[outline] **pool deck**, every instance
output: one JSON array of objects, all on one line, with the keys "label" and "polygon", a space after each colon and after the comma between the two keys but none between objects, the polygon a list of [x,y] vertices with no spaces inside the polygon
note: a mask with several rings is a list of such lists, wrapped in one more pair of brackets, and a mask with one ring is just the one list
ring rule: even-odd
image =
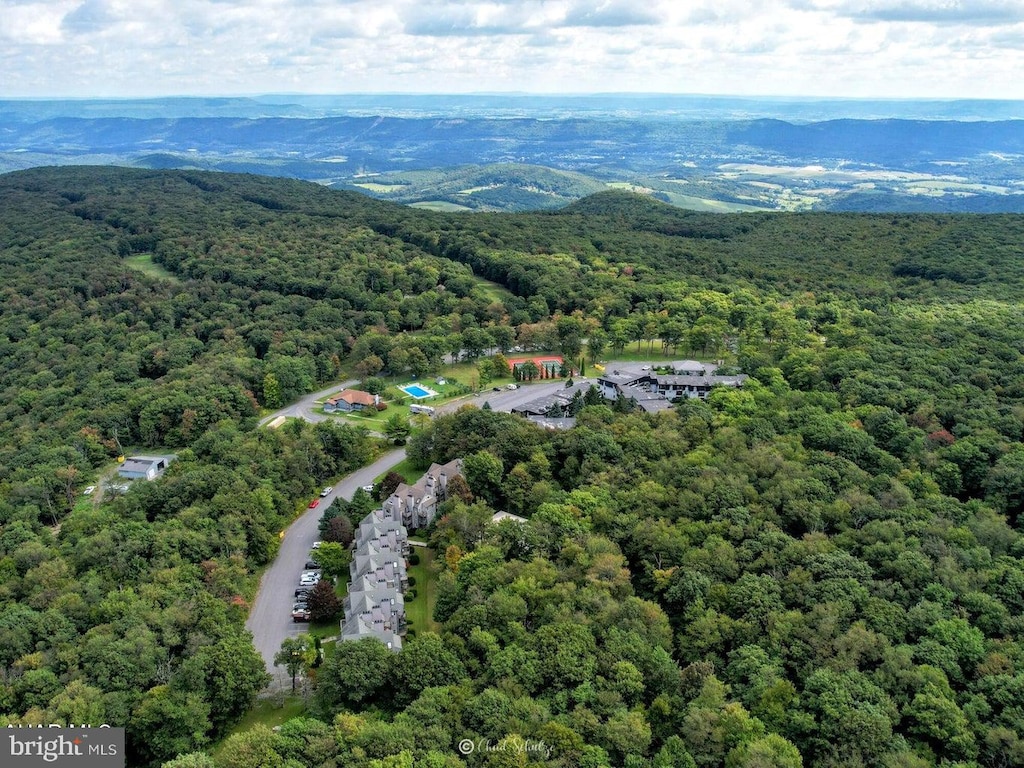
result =
[{"label": "pool deck", "polygon": [[[430,389],[418,384],[408,384],[397,388],[416,399],[423,399],[438,395],[438,393]],[[409,390],[412,389],[418,390],[415,392]]]}]

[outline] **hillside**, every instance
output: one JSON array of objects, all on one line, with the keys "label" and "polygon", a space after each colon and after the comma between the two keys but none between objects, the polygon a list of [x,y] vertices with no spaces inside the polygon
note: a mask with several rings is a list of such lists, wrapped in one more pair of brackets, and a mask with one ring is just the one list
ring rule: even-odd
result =
[{"label": "hillside", "polygon": [[[105,722],[129,728],[129,765],[232,768],[266,765],[466,765],[613,766],[1000,766],[1024,764],[1022,615],[1024,481],[1024,215],[787,213],[713,214],[681,210],[646,196],[610,190],[549,212],[449,214],[417,209],[297,180],[195,171],[64,166],[0,175],[0,723]],[[291,703],[304,713],[275,732],[260,725],[229,735],[266,680],[243,624],[259,570],[277,554],[278,533],[321,486],[369,460],[382,446],[362,430],[331,422],[259,430],[257,416],[347,375],[425,377],[445,372],[445,355],[465,354],[481,376],[496,363],[484,350],[515,346],[594,363],[622,358],[719,360],[751,377],[747,384],[647,415],[624,401],[581,406],[574,429],[552,433],[511,415],[472,407],[416,427],[407,449],[413,467],[463,457],[469,495],[449,500],[435,529],[419,532],[436,550],[436,633],[420,632],[396,655],[375,643],[344,643],[316,670],[312,696]],[[99,497],[84,495],[125,451],[177,454],[165,478]],[[497,509],[521,515],[527,523],[488,524]],[[468,757],[458,744],[506,744]],[[195,753],[226,737],[215,759]]]},{"label": "hillside", "polygon": [[571,202],[606,189],[605,184],[585,175],[546,168],[508,163],[437,171],[417,171],[377,174],[362,180],[333,184],[333,188],[353,188],[378,198],[413,206],[446,210],[445,205],[467,210],[500,211],[544,210],[561,208]]},{"label": "hillside", "polygon": [[724,212],[755,210],[828,210],[914,212],[1024,212],[1024,190],[1020,185],[1023,134],[1016,104],[899,104],[761,103],[622,99],[569,100],[563,108],[552,100],[371,98],[334,101],[326,98],[300,103],[271,99],[150,100],[115,102],[50,103],[0,102],[0,172],[52,165],[113,164],[158,169],[180,168],[300,178],[410,204],[419,203],[454,210],[545,210],[613,185],[643,191],[685,209]]}]

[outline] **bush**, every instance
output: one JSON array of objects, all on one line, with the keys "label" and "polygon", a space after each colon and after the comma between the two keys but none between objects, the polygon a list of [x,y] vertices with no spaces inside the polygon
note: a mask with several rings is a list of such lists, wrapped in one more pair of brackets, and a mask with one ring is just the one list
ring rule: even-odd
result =
[{"label": "bush", "polygon": [[378,412],[385,411],[388,407],[387,403],[383,402],[378,402],[375,407]]},{"label": "bush", "polygon": [[409,576],[408,579],[408,585],[410,588],[414,586],[415,586],[416,580],[414,576]]},{"label": "bush", "polygon": [[419,554],[413,551],[408,558],[408,565],[413,566],[419,565],[421,561]]},{"label": "bush", "polygon": [[417,590],[413,589],[409,589],[404,595],[405,602],[408,602],[414,600],[418,594]]}]

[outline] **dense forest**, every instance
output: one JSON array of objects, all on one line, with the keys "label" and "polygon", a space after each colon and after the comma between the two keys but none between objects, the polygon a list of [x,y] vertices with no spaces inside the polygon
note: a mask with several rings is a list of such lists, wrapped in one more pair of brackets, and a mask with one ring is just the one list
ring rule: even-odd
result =
[{"label": "dense forest", "polygon": [[[443,632],[417,634],[398,655],[373,642],[341,645],[318,672],[311,716],[230,736],[217,766],[749,766],[1024,766],[1024,541],[1024,325],[1024,216],[695,214],[622,193],[602,193],[554,213],[453,215],[418,211],[289,180],[173,171],[65,168],[0,175],[0,709],[6,722],[109,722],[128,726],[132,765],[214,766],[199,750],[227,732],[266,681],[243,625],[256,571],[276,553],[277,533],[317,485],[369,460],[377,446],[359,430],[327,424],[258,430],[256,415],[350,372],[431,374],[451,352],[473,357],[515,345],[600,359],[628,350],[727,360],[752,377],[748,385],[653,416],[590,404],[571,431],[547,433],[513,416],[470,408],[438,419],[411,439],[408,454],[421,465],[462,456],[472,497],[453,500],[430,536],[442,565],[436,616]],[[178,454],[165,478],[94,504],[80,492],[129,447]],[[466,738],[507,747],[462,754],[456,744]],[[494,510],[515,512],[529,521],[487,525]]]}]

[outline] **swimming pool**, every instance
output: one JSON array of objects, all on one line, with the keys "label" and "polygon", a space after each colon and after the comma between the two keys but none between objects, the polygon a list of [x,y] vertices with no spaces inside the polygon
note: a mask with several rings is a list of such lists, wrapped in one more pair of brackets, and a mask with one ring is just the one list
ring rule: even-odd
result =
[{"label": "swimming pool", "polygon": [[407,384],[407,385],[400,387],[400,389],[416,399],[420,399],[436,395],[437,393],[429,389],[417,384]]}]

